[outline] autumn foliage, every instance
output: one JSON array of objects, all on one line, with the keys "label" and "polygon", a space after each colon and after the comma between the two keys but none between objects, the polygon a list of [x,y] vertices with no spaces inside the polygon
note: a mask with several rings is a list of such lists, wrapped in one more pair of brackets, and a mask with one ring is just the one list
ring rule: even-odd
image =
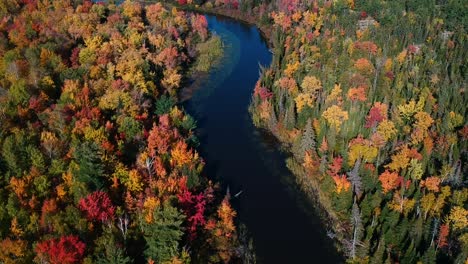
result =
[{"label": "autumn foliage", "polygon": [[112,203],[107,193],[102,191],[97,191],[88,195],[84,198],[80,199],[79,206],[80,210],[84,212],[89,220],[100,221],[104,222],[107,221],[112,221],[114,216],[115,208]]},{"label": "autumn foliage", "polygon": [[[207,218],[216,216],[219,203],[217,184],[211,184],[201,173],[205,164],[196,151],[195,122],[179,105],[177,95],[186,74],[199,58],[197,47],[217,38],[208,31],[206,17],[164,7],[161,3],[144,5],[128,0],[118,5],[101,1],[22,1],[9,0],[0,2],[0,172],[0,263],[107,263],[111,260],[117,263],[129,263],[145,261],[189,261],[202,248],[211,247],[206,239],[216,235],[203,228]],[[195,257],[203,263],[218,252],[213,245],[213,250]],[[231,250],[237,241],[233,240],[222,250]]]},{"label": "autumn foliage", "polygon": [[35,250],[37,253],[39,260],[48,262],[52,264],[67,263],[65,264],[79,263],[83,257],[85,250],[85,245],[78,237],[73,235],[69,235],[55,239],[51,239],[43,241],[37,244]]},{"label": "autumn foliage", "polygon": [[[454,10],[464,9],[460,3],[448,2],[437,4],[420,1],[382,1],[280,1],[262,6],[246,0],[245,6],[254,5],[253,13],[261,19],[258,24],[271,30],[273,49],[273,63],[263,71],[255,89],[250,109],[256,125],[269,130],[294,153],[287,163],[308,195],[318,200],[333,223],[334,234],[349,261],[355,263],[367,262],[376,263],[392,262],[405,263],[447,261],[464,263],[468,254],[468,242],[466,230],[466,205],[468,190],[465,185],[467,172],[466,107],[466,77],[463,71],[449,71],[450,67],[463,67],[467,49],[463,44],[466,33],[466,14]],[[309,142],[307,152],[304,156],[304,142]],[[313,119],[313,134],[307,128]],[[263,10],[272,10],[266,17]]]},{"label": "autumn foliage", "polygon": [[387,170],[386,171],[382,173],[379,177],[379,181],[381,182],[383,192],[386,193],[397,188],[400,182],[400,178],[398,174],[394,172],[391,172]]}]

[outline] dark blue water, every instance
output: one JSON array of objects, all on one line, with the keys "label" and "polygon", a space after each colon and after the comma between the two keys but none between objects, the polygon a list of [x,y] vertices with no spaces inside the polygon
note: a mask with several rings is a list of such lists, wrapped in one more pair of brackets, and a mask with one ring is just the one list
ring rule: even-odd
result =
[{"label": "dark blue water", "polygon": [[256,28],[230,19],[212,16],[207,16],[210,30],[221,36],[225,44],[225,53],[219,66],[211,72],[208,78],[204,79],[189,101],[184,104],[187,111],[198,120],[198,135],[201,142],[200,151],[207,164],[208,177],[222,181],[223,186],[229,186],[232,194],[243,191],[238,198],[233,198],[232,202],[236,206],[240,220],[245,223],[253,238],[259,263],[337,263],[341,261],[318,218],[304,211],[304,202],[299,196],[294,183],[294,177],[285,166],[285,158],[275,141],[254,127],[248,111],[248,107],[255,84],[259,77],[259,65],[268,65],[271,61],[271,54],[264,39],[260,35]]}]

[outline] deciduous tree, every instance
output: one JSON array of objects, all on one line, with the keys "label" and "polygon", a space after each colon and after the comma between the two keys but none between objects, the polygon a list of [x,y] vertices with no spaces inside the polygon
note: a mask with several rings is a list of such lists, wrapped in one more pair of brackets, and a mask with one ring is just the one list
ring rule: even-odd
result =
[{"label": "deciduous tree", "polygon": [[78,237],[73,235],[69,235],[58,238],[46,240],[42,241],[36,245],[35,250],[37,254],[37,260],[41,262],[47,262],[53,264],[61,264],[59,263],[67,264],[78,263],[82,260],[86,247],[84,243],[80,241]]}]

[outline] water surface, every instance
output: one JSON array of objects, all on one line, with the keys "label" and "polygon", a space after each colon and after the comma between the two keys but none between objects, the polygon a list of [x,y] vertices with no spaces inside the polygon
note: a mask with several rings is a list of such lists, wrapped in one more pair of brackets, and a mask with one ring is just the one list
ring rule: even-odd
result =
[{"label": "water surface", "polygon": [[231,19],[206,15],[210,30],[221,36],[225,45],[225,53],[218,67],[210,72],[208,77],[193,94],[191,99],[185,103],[185,108],[198,122],[198,134],[201,144],[199,149],[206,162],[206,172],[210,178],[221,181],[225,187],[229,186],[232,195],[242,191],[238,198],[233,198],[232,202],[238,211],[239,218],[247,227],[253,238],[257,256],[259,263],[337,263],[341,261],[317,216],[304,211],[305,206],[294,184],[294,177],[285,166],[285,158],[274,140],[254,127],[248,111],[248,107],[255,84],[259,77],[260,65],[268,66],[272,56],[265,41],[260,35],[256,27],[246,25]]}]

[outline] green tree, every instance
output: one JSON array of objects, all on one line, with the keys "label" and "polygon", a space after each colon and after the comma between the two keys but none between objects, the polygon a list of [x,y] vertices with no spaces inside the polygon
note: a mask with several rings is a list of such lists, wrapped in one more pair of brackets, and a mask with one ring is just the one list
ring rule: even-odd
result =
[{"label": "green tree", "polygon": [[144,233],[144,238],[146,242],[146,248],[144,252],[145,256],[154,260],[159,263],[170,260],[172,257],[176,256],[179,251],[179,244],[183,234],[184,234],[182,226],[184,216],[175,208],[167,203],[165,205],[156,209],[153,213],[154,222],[148,223],[144,222],[142,226]]},{"label": "green tree", "polygon": [[11,107],[15,107],[19,105],[24,106],[28,103],[30,96],[27,90],[26,83],[22,78],[21,80],[15,81],[11,86],[9,90],[9,96]]},{"label": "green tree", "polygon": [[118,119],[119,126],[118,131],[125,134],[126,141],[129,142],[133,140],[136,136],[142,132],[142,127],[140,123],[138,121],[131,117],[126,116],[126,117]]},{"label": "green tree", "polygon": [[100,150],[96,143],[87,141],[78,145],[74,153],[74,159],[77,165],[74,169],[73,173],[76,178],[79,182],[83,183],[92,191],[102,188],[103,184],[104,168],[101,161],[99,153]]},{"label": "green tree", "polygon": [[155,114],[158,115],[162,115],[166,113],[169,113],[172,108],[175,104],[175,100],[171,97],[167,95],[162,95],[157,101],[156,99],[155,108]]},{"label": "green tree", "polygon": [[96,243],[95,252],[95,263],[100,264],[122,264],[133,263],[131,259],[127,256],[126,256],[123,245],[118,242],[114,233],[115,229],[116,228],[110,227],[104,228],[103,233],[95,242]]},{"label": "green tree", "polygon": [[4,140],[2,148],[2,153],[3,158],[10,172],[6,175],[15,176],[22,176],[23,172],[29,169],[30,163],[29,156],[27,150],[27,145],[29,141],[29,138],[24,130],[15,130],[14,134],[10,135]]}]

